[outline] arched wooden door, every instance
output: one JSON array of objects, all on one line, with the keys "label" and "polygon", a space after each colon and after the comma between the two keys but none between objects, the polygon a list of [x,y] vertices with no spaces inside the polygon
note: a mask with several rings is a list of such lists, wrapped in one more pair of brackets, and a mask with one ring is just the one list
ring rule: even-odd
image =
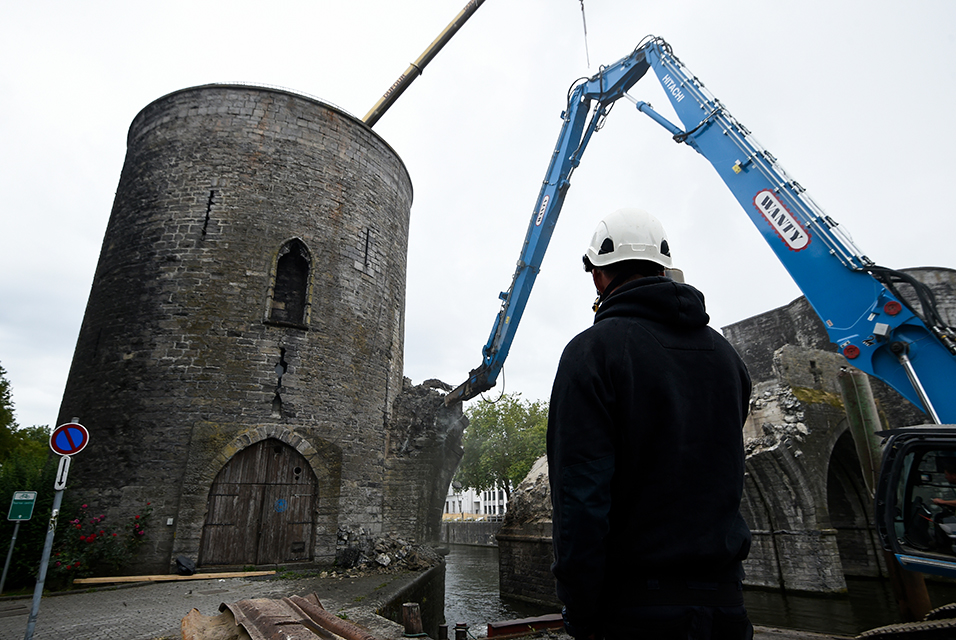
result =
[{"label": "arched wooden door", "polygon": [[310,561],[312,557],[317,480],[304,457],[290,446],[276,439],[265,439],[238,452],[219,472],[210,490],[207,512],[200,548],[199,563],[206,565],[258,565],[297,561]]}]

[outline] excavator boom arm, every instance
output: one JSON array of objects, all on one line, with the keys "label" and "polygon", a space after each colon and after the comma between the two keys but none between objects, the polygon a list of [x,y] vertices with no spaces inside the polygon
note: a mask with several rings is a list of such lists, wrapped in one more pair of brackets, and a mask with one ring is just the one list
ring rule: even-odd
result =
[{"label": "excavator boom arm", "polygon": [[593,133],[597,131],[611,106],[652,68],[684,127],[671,123],[645,102],[635,101],[637,109],[668,130],[677,142],[691,146],[711,163],[822,320],[832,340],[854,367],[882,379],[930,415],[934,422],[956,423],[956,349],[951,328],[920,312],[901,297],[892,282],[906,276],[876,265],[856,248],[848,235],[814,203],[805,191],[701,83],[673,54],[670,46],[660,38],[648,37],[629,55],[573,87],[563,118],[562,128],[531,218],[510,288],[501,294],[502,304],[483,352],[483,361],[456,390],[446,396],[446,404],[467,400],[494,386],[507,355],[558,218],[571,177]]}]

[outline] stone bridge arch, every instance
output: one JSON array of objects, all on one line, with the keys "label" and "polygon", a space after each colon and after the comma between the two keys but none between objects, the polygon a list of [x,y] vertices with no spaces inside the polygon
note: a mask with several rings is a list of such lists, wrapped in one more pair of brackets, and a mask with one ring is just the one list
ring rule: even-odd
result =
[{"label": "stone bridge arch", "polygon": [[832,528],[836,530],[841,565],[846,576],[874,578],[887,577],[888,573],[881,544],[874,525],[874,501],[865,484],[860,462],[851,432],[847,429],[843,431],[833,448],[827,473],[827,504]]},{"label": "stone bridge arch", "polygon": [[750,416],[745,431],[748,444],[743,512],[754,534],[753,548],[746,565],[747,584],[798,591],[839,592],[846,590],[846,576],[878,577],[885,574],[873,525],[872,499],[865,486],[838,386],[838,375],[845,362],[840,356],[818,350],[787,346],[774,353],[774,379],[755,385]]}]

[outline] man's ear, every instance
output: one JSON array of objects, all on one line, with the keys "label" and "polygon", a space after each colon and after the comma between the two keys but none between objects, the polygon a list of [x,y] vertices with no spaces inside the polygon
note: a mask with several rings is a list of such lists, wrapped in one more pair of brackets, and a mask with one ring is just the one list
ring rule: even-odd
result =
[{"label": "man's ear", "polygon": [[591,272],[592,278],[596,289],[599,294],[603,295],[606,288],[610,283],[611,279],[603,270],[594,267]]}]

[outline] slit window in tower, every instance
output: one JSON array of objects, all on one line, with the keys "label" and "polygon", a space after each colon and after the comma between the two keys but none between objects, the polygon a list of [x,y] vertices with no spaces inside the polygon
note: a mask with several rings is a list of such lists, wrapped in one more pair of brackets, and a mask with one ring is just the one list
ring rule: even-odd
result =
[{"label": "slit window in tower", "polygon": [[272,321],[304,325],[310,265],[305,247],[299,241],[292,241],[283,247],[277,262],[270,317]]}]

